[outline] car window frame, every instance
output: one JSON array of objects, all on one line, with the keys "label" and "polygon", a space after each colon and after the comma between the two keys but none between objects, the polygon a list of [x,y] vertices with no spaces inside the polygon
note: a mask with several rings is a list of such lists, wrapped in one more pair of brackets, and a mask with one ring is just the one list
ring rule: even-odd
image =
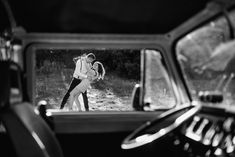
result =
[{"label": "car window frame", "polygon": [[[26,78],[31,78],[27,82],[27,92],[29,99],[33,102],[29,95],[33,90],[34,87],[30,85],[34,79],[32,63],[33,51],[38,48],[45,47],[52,48],[50,47],[65,48],[67,47],[72,49],[77,48],[101,48],[105,47],[107,48],[146,49],[153,49],[161,52],[166,63],[167,69],[171,68],[167,65],[169,61],[166,54],[165,55],[163,50],[167,48],[162,48],[162,45],[167,42],[165,35],[103,35],[65,34],[52,34],[30,33],[27,34],[21,34],[21,38],[24,42],[24,48],[23,55],[24,60],[31,64],[24,64],[25,69]],[[131,131],[137,127],[141,124],[158,116],[166,110],[159,110],[161,111],[146,112],[138,111],[116,112],[98,111],[100,112],[86,112],[80,113],[74,112],[58,113],[51,113],[48,119],[52,119],[54,127],[54,131],[61,133],[79,132],[87,133],[92,127],[93,132],[102,132]],[[174,80],[169,69],[169,76],[174,82]],[[86,122],[84,125],[82,119],[86,118]],[[180,102],[176,100],[176,106]],[[116,126],[111,126],[111,124],[115,124]],[[173,87],[178,89],[178,86]]]},{"label": "car window frame", "polygon": [[[153,39],[151,44],[151,42],[146,42],[146,38],[152,37],[150,36],[145,36],[143,40],[142,41],[134,39],[131,35],[130,37],[133,39],[124,39],[126,38],[119,39],[113,36],[106,36],[99,40],[99,41],[91,39],[80,39],[70,40],[64,39],[63,41],[63,35],[58,34],[57,35],[61,37],[61,39],[55,38],[54,38],[53,42],[50,38],[49,41],[47,38],[41,39],[45,41],[34,41],[28,46],[25,47],[26,55],[26,60],[29,64],[30,66],[25,66],[26,70],[27,78],[31,78],[30,79],[27,84],[28,88],[27,91],[29,91],[28,95],[31,101],[34,105],[33,97],[29,93],[33,93],[34,96],[35,94],[33,89],[35,88],[34,81],[35,83],[34,69],[31,65],[35,65],[34,58],[33,60],[35,54],[30,52],[34,52],[37,49],[45,48],[52,49],[67,49],[65,48],[72,49],[86,48],[88,49],[99,48],[118,49],[143,49],[147,47],[153,47],[155,46],[154,41]],[[141,73],[145,69],[141,68]],[[51,36],[49,34],[45,36]],[[35,37],[38,39],[41,37]],[[30,85],[33,84],[33,86]]]}]

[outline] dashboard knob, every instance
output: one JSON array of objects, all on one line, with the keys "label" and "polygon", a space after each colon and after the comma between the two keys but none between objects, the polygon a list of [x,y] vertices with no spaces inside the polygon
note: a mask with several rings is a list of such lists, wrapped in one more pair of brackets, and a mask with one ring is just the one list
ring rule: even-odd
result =
[{"label": "dashboard knob", "polygon": [[223,132],[219,132],[221,133],[217,133],[214,137],[212,142],[212,146],[215,147],[219,146],[219,145],[222,141],[224,134]]},{"label": "dashboard knob", "polygon": [[206,133],[203,140],[203,144],[208,145],[210,145],[212,141],[212,139],[216,132],[215,129],[215,125],[213,124]]},{"label": "dashboard knob", "polygon": [[231,132],[234,127],[234,122],[233,118],[228,118],[224,121],[223,126],[224,131],[228,132],[229,134]]}]

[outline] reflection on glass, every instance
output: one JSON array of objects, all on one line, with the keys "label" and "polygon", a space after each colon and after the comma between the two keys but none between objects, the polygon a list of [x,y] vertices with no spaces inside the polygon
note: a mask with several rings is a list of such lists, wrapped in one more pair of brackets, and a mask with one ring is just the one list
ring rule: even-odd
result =
[{"label": "reflection on glass", "polygon": [[175,98],[171,87],[170,89],[170,83],[168,75],[166,70],[162,63],[163,63],[163,60],[160,53],[154,50],[146,50],[146,54],[145,81],[145,90],[144,101],[145,103],[149,103],[153,109],[167,109],[173,107],[175,104]]},{"label": "reflection on glass", "polygon": [[[194,99],[198,99],[198,94],[203,92],[209,94],[211,97],[211,104],[214,100],[212,99],[219,95],[223,95],[224,99],[223,104],[231,104],[235,100],[234,93],[234,74],[235,70],[234,68],[235,60],[233,55],[235,42],[230,40],[230,34],[228,24],[224,17],[221,17],[216,20],[211,22],[204,26],[190,33],[179,41],[176,47],[177,58],[179,61],[185,78],[189,87],[191,93]],[[233,47],[233,49],[230,48]]]},{"label": "reflection on glass", "polygon": [[[63,98],[68,90],[70,86],[78,59],[92,52],[96,56],[96,60],[102,63],[106,72],[103,79],[96,79],[91,81],[86,91],[88,99],[89,111],[129,111],[133,110],[131,104],[131,95],[134,87],[140,80],[140,50],[116,49],[75,49],[77,50],[69,49],[38,49],[36,52],[36,86],[35,97],[36,103],[42,100],[46,100],[48,103],[48,108],[55,109],[59,109]],[[81,109],[74,101],[71,107],[68,104],[69,98],[62,111],[85,111],[86,109],[84,103],[82,94],[75,98],[81,103]],[[96,74],[95,66],[93,61],[91,65],[91,69]],[[86,73],[87,77],[90,74]]]},{"label": "reflection on glass", "polygon": [[[233,30],[235,30],[235,10],[231,11],[229,14],[229,18],[232,24],[233,28]],[[234,35],[235,37],[235,34]],[[235,33],[235,32],[234,32],[234,33]]]}]

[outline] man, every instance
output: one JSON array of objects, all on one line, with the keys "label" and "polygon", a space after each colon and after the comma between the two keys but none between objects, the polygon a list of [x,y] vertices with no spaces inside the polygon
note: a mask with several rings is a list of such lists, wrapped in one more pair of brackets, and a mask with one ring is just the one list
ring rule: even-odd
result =
[{"label": "man", "polygon": [[[61,104],[60,109],[63,109],[65,104],[67,101],[70,95],[70,93],[77,85],[81,83],[82,79],[88,78],[87,73],[89,69],[90,68],[92,67],[91,64],[96,58],[94,54],[92,53],[90,53],[84,57],[81,56],[76,62],[76,66],[73,74],[73,78],[70,84],[70,86],[63,99]],[[83,93],[82,94],[84,102],[84,104],[86,111],[89,111],[89,108],[87,95],[87,91]]]}]

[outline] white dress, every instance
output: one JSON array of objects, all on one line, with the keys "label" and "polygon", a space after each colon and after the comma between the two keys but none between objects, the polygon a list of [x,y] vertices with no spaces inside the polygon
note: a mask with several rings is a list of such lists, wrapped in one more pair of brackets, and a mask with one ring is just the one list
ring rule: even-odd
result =
[{"label": "white dress", "polygon": [[[78,93],[84,93],[90,86],[91,82],[92,81],[88,79],[83,79],[80,84],[77,85],[70,93],[70,95],[74,95],[74,96]],[[92,80],[95,79],[97,75],[96,71],[95,70],[92,70],[88,71],[87,77],[88,76],[89,76],[93,79]]]}]

